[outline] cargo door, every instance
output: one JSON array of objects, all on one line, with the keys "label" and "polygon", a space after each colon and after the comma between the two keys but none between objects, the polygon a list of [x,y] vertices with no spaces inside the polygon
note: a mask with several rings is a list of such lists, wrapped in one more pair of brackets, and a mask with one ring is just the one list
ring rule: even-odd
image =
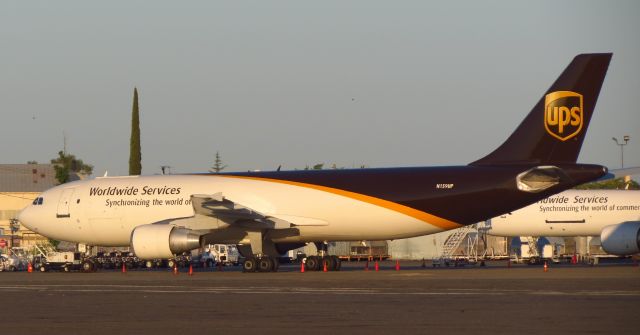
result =
[{"label": "cargo door", "polygon": [[74,190],[73,188],[68,188],[70,189],[64,189],[59,201],[57,209],[57,213],[56,217],[59,218],[69,218],[70,216],[70,210],[69,212],[71,198],[73,194]]}]

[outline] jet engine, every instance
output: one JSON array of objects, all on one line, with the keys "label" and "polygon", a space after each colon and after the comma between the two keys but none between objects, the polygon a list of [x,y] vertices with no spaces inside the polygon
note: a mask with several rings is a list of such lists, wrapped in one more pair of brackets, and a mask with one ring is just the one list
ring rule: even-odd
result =
[{"label": "jet engine", "polygon": [[618,255],[628,255],[640,253],[640,222],[627,222],[619,224],[605,226],[601,233],[601,244],[603,249],[608,253]]},{"label": "jet engine", "polygon": [[147,224],[136,227],[131,234],[131,246],[136,256],[141,259],[172,258],[176,254],[195,249],[201,246],[201,235],[190,229],[179,227],[169,224]]},{"label": "jet engine", "polygon": [[519,174],[516,178],[517,186],[519,190],[532,193],[535,193],[543,191],[551,187],[570,180],[570,179],[562,169],[554,166],[537,166]]}]

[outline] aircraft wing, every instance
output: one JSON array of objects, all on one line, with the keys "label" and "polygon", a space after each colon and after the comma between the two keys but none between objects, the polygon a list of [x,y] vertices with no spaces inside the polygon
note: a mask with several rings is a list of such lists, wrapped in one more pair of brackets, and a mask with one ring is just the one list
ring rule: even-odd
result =
[{"label": "aircraft wing", "polygon": [[191,195],[191,199],[195,214],[212,217],[216,218],[230,225],[240,226],[250,228],[284,229],[292,227],[292,223],[288,221],[263,214],[246,206],[235,202],[223,196],[221,192],[212,195],[200,194]]}]

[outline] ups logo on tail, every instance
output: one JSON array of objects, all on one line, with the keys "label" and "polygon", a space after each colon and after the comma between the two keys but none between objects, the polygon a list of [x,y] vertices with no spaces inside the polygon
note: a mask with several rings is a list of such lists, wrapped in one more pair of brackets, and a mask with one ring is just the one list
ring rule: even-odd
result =
[{"label": "ups logo on tail", "polygon": [[554,137],[562,141],[565,141],[579,134],[583,125],[583,95],[569,91],[556,91],[545,95],[545,103],[544,122],[547,132]]}]

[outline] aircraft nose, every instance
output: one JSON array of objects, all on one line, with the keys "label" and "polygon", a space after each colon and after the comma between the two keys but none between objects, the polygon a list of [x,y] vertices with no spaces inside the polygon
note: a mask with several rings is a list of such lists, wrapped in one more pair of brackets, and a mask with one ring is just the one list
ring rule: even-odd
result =
[{"label": "aircraft nose", "polygon": [[20,223],[27,228],[34,231],[34,227],[32,226],[33,220],[33,212],[30,208],[30,206],[29,206],[25,208],[19,213],[17,218]]}]

